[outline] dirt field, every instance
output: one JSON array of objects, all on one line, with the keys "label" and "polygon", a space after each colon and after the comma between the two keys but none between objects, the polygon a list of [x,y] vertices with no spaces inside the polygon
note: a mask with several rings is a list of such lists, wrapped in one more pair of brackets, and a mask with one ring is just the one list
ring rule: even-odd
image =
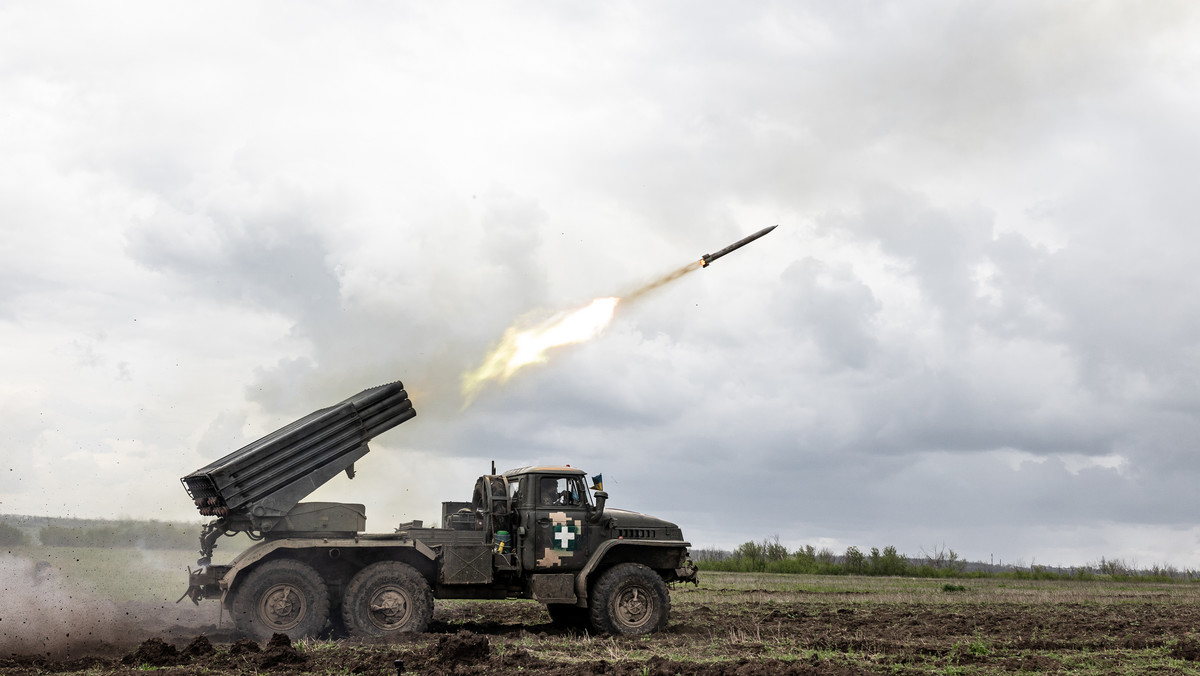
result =
[{"label": "dirt field", "polygon": [[[431,631],[389,645],[339,641],[277,641],[262,645],[239,639],[218,624],[215,602],[195,608],[189,603],[111,602],[63,597],[38,620],[9,607],[0,618],[0,673],[23,675],[55,673],[140,674],[151,668],[158,674],[397,674],[397,660],[407,674],[861,674],[1125,673],[1200,674],[1200,586],[1193,584],[1126,584],[1094,582],[949,581],[863,578],[802,577],[708,573],[700,587],[674,589],[671,625],[667,632],[640,640],[575,633],[551,625],[541,606],[533,602],[439,602]],[[46,613],[62,612],[62,622],[46,623]],[[39,631],[13,632],[21,624]]]}]

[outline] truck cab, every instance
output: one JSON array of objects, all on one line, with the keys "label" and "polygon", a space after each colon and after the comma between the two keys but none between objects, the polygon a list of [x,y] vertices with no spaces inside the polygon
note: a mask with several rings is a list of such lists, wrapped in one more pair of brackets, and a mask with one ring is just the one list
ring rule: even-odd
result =
[{"label": "truck cab", "polygon": [[523,570],[544,572],[557,572],[576,571],[582,568],[593,549],[594,532],[587,525],[593,525],[593,518],[602,516],[603,504],[598,508],[594,505],[582,471],[566,467],[538,467],[513,470],[504,474],[513,487],[517,526],[518,545]]}]

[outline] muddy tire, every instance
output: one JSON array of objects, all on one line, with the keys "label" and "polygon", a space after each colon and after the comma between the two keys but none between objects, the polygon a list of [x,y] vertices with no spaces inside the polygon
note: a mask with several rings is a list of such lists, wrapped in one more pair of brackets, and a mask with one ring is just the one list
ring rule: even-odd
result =
[{"label": "muddy tire", "polygon": [[259,640],[269,639],[275,633],[287,634],[293,640],[306,636],[314,636],[323,630],[329,618],[329,601],[327,587],[318,573],[311,567],[301,562],[288,559],[276,559],[261,564],[252,570],[237,590],[231,608],[231,614],[236,626],[241,633]]},{"label": "muddy tire", "polygon": [[591,621],[596,630],[616,635],[643,635],[653,633],[667,626],[670,606],[669,591],[659,575],[645,565],[636,563],[622,563],[604,572],[593,587],[589,601]]},{"label": "muddy tire", "polygon": [[553,624],[560,627],[572,629],[583,629],[590,626],[590,614],[588,609],[569,604],[552,603],[545,606]]},{"label": "muddy tire", "polygon": [[342,605],[342,616],[346,630],[351,636],[372,637],[383,637],[398,633],[421,632],[427,628],[433,613],[433,596],[427,581],[410,565],[393,561],[383,561],[369,565],[354,576],[346,590]]}]

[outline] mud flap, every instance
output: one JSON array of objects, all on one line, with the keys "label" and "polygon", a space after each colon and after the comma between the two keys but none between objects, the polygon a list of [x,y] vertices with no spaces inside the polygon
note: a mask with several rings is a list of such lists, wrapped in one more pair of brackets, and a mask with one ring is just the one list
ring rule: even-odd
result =
[{"label": "mud flap", "polygon": [[675,581],[687,583],[690,582],[698,587],[698,568],[689,558],[682,567],[675,569]]},{"label": "mud flap", "polygon": [[530,582],[530,588],[533,598],[543,603],[575,604],[578,599],[574,590],[575,582],[575,574],[532,574]]},{"label": "mud flap", "polygon": [[471,544],[469,545],[442,545],[443,558],[439,573],[439,583],[450,585],[457,584],[490,584],[493,580],[492,557],[492,544]]}]

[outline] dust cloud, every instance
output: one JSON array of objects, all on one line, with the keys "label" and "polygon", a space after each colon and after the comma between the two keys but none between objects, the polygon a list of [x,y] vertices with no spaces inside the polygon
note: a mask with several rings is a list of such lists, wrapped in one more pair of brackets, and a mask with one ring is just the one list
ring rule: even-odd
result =
[{"label": "dust cloud", "polygon": [[[0,655],[43,655],[63,657],[123,650],[151,635],[194,635],[199,629],[217,629],[212,624],[216,618],[207,613],[201,613],[190,603],[176,605],[172,602],[117,601],[83,589],[60,567],[44,560],[38,560],[4,553],[0,558],[0,596],[4,601],[0,609]],[[139,577],[136,571],[130,571],[126,580],[137,585]]]}]

